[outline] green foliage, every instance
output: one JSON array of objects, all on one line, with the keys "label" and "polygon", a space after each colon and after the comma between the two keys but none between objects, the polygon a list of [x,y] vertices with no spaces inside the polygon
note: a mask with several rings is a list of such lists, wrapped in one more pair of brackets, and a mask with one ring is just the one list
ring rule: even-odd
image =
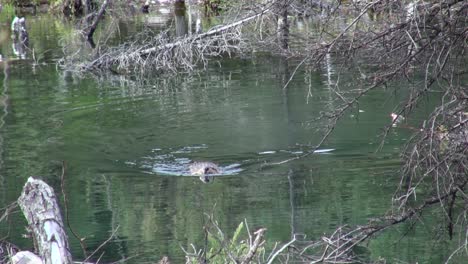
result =
[{"label": "green foliage", "polygon": [[[56,6],[63,3],[63,0],[50,0],[48,1],[50,5],[55,6]],[[36,0],[39,1],[41,0]]]},{"label": "green foliage", "polygon": [[[241,222],[236,229],[231,239],[226,239],[224,234],[219,228],[216,223],[213,223],[213,228],[207,230],[207,244],[205,249],[206,255],[206,260],[210,263],[214,264],[237,263],[244,259],[250,250],[248,240],[249,234],[243,222]],[[203,263],[205,262],[202,256],[198,255],[189,257],[187,263]],[[257,256],[264,254],[265,250],[264,246],[262,245],[256,249]],[[249,263],[257,263],[257,257],[254,257]]]},{"label": "green foliage", "polygon": [[234,256],[240,256],[248,251],[245,241],[240,240],[240,235],[245,225],[241,222],[238,227],[237,227],[232,239],[228,241],[224,238],[224,234],[219,230],[215,234],[210,232],[208,234],[208,248],[210,248],[208,252],[207,257],[211,260],[210,263],[228,263],[232,261],[229,255]]},{"label": "green foliage", "polygon": [[244,226],[244,225],[242,221],[236,229],[233,236],[232,241],[233,242],[237,241],[239,237],[242,230],[243,230]]},{"label": "green foliage", "polygon": [[14,17],[15,15],[15,9],[13,5],[9,3],[2,5],[2,10],[0,13],[0,23],[10,23]]},{"label": "green foliage", "polygon": [[63,0],[49,0],[45,2],[40,0],[2,0],[2,3],[5,7],[5,5],[18,6],[24,6],[39,5],[42,3],[47,3],[47,4],[55,6],[63,2]]}]

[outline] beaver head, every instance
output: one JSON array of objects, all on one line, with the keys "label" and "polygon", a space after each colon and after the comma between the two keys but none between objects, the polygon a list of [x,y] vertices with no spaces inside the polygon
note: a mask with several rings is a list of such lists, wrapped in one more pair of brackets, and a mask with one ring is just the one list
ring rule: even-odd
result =
[{"label": "beaver head", "polygon": [[208,183],[213,180],[213,176],[203,175],[202,174],[199,178],[202,182],[207,183]]},{"label": "beaver head", "polygon": [[218,174],[219,172],[219,170],[215,167],[206,167],[204,170],[204,174]]}]

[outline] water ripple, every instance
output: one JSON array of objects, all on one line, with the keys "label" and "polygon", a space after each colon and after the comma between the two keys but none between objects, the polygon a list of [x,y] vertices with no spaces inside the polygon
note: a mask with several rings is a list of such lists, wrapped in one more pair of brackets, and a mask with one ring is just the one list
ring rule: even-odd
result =
[{"label": "water ripple", "polygon": [[[181,154],[190,154],[206,148],[208,147],[203,144],[199,145],[185,146],[174,150],[172,149],[165,150],[158,148],[153,149],[151,155],[143,157],[141,161],[137,162],[125,162],[129,165],[136,166],[141,169],[146,173],[177,176],[192,176],[189,171],[189,165],[194,161],[186,157],[177,157]],[[219,167],[222,173],[216,176],[231,175],[235,175],[242,171],[240,163],[234,163],[225,165],[220,164]]]}]

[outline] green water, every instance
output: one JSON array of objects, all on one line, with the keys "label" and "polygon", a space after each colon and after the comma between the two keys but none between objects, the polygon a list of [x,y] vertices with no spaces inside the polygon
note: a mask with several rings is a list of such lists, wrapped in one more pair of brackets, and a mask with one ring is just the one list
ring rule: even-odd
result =
[{"label": "green water", "polygon": [[[390,132],[382,149],[377,153],[382,129],[390,123],[389,114],[405,94],[403,86],[396,93],[391,89],[378,90],[363,98],[358,109],[349,112],[321,148],[329,151],[280,165],[264,166],[269,163],[294,157],[309,150],[320,141],[327,120],[315,121],[321,111],[334,110],[336,97],[328,85],[338,77],[325,65],[318,71],[299,69],[287,89],[282,89],[298,62],[267,56],[257,56],[247,59],[227,59],[193,75],[155,76],[143,84],[118,78],[98,82],[89,76],[80,78],[56,69],[54,61],[61,56],[61,47],[72,28],[60,23],[49,23],[51,18],[42,16],[29,19],[31,43],[40,57],[40,65],[32,66],[30,59],[1,64],[0,80],[3,80],[0,110],[0,206],[4,206],[17,199],[27,178],[32,175],[39,176],[59,191],[62,161],[66,162],[66,183],[70,226],[82,237],[86,237],[87,252],[92,252],[116,230],[115,236],[97,255],[104,253],[101,261],[109,262],[132,256],[131,263],[156,262],[165,254],[176,263],[183,262],[184,254],[180,247],[203,246],[205,214],[214,214],[222,229],[229,235],[244,218],[251,228],[266,227],[268,242],[288,241],[294,233],[307,235],[307,239],[317,239],[339,226],[365,224],[369,218],[379,216],[387,211],[398,179],[399,160],[398,153],[410,136],[412,131],[396,128]],[[434,254],[433,249],[441,249],[423,227],[408,231],[409,227],[402,226],[369,243],[369,258],[376,259],[381,256],[391,261],[401,260],[439,263],[446,253]],[[226,172],[209,184],[204,184],[197,178],[186,175],[187,164],[195,160],[209,160],[220,164]],[[21,237],[26,222],[18,212],[5,223],[1,223],[0,236],[26,248],[31,246],[30,241]],[[84,257],[76,239],[69,233],[73,255],[77,260]],[[14,58],[9,42],[0,43],[0,53],[5,57]],[[341,80],[351,81],[354,73],[342,73]],[[7,25],[0,24],[4,33]]]}]

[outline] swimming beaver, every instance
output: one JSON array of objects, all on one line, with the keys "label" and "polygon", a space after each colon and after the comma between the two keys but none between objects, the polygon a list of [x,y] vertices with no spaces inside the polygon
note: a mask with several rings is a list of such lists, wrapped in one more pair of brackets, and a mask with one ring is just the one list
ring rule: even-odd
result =
[{"label": "swimming beaver", "polygon": [[220,172],[220,168],[215,163],[209,162],[195,162],[189,165],[190,174],[193,175],[198,175],[203,182],[209,182],[212,177],[208,176],[214,174],[219,174]]}]

